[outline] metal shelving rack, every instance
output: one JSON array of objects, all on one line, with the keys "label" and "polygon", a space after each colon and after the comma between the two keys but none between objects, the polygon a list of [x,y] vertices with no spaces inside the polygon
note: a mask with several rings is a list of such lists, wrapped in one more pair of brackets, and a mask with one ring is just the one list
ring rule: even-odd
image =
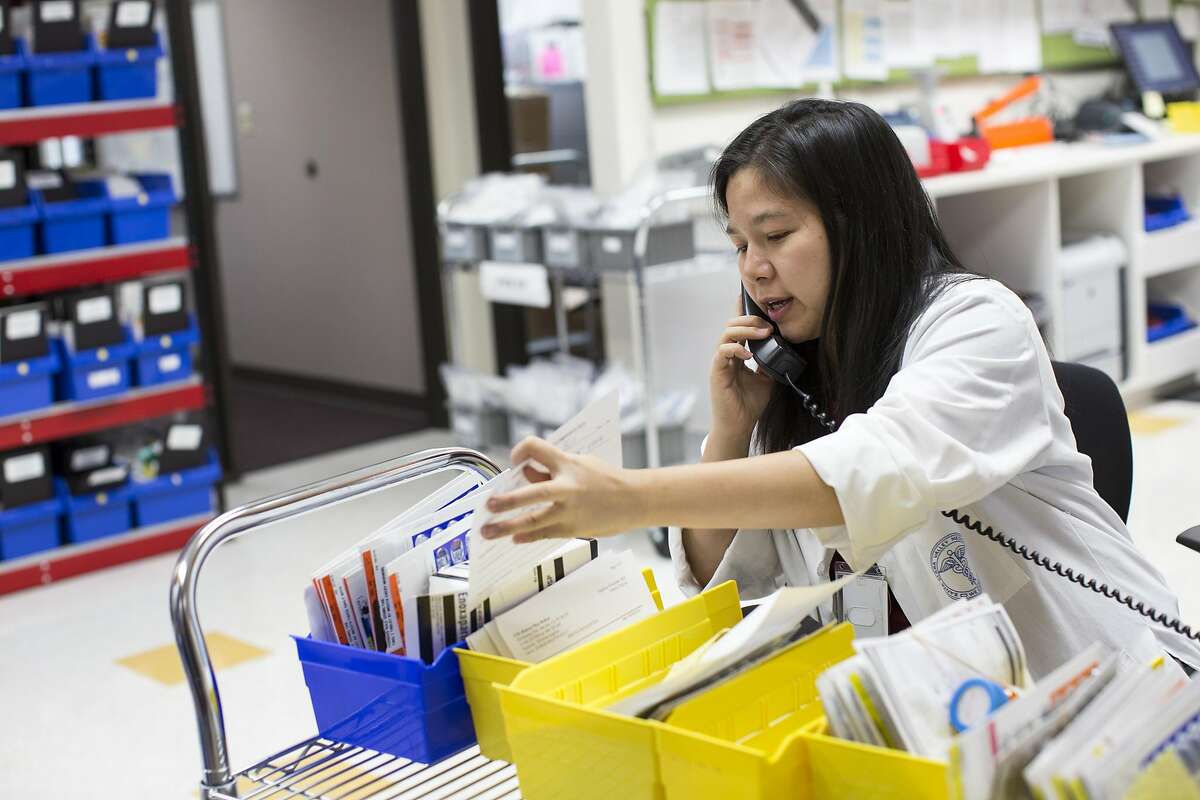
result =
[{"label": "metal shelving rack", "polygon": [[[5,299],[47,294],[93,284],[129,280],[158,273],[190,270],[202,340],[201,377],[130,392],[100,401],[68,403],[0,419],[0,451],[123,426],[179,412],[209,408],[210,429],[227,477],[237,475],[228,444],[226,388],[228,373],[212,198],[210,194],[190,4],[187,0],[159,0],[167,21],[174,100],[104,102],[0,111],[0,146],[29,146],[50,139],[72,136],[86,138],[145,130],[177,129],[183,175],[188,237],[129,246],[109,247],[0,263],[0,294]],[[140,529],[84,545],[68,545],[22,558],[0,562],[0,595],[179,548],[208,518]]]}]

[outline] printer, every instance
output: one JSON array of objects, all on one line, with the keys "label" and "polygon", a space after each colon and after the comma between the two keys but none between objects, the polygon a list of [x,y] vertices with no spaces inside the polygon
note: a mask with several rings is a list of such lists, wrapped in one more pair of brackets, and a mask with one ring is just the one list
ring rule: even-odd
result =
[{"label": "printer", "polygon": [[1120,237],[1107,233],[1065,235],[1057,263],[1061,284],[1060,350],[1055,357],[1088,365],[1104,371],[1118,383],[1124,378],[1124,332],[1122,272],[1128,261],[1128,250]]}]

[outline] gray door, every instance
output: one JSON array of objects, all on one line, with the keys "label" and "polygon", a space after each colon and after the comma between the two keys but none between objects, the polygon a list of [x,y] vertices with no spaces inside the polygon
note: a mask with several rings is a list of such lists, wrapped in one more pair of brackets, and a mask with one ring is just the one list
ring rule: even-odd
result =
[{"label": "gray door", "polygon": [[388,0],[236,0],[223,3],[237,135],[239,196],[218,202],[217,218],[231,356],[234,365],[415,394],[425,391],[401,126],[399,115],[391,8]]}]

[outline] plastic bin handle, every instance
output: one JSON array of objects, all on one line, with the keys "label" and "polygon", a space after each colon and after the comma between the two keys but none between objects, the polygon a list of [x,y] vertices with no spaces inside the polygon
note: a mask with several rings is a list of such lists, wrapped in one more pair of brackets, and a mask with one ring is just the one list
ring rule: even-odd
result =
[{"label": "plastic bin handle", "polygon": [[266,498],[226,512],[210,522],[192,536],[178,558],[171,581],[170,602],[172,625],[184,670],[193,698],[205,773],[200,788],[200,800],[211,800],[214,792],[232,792],[234,780],[230,767],[218,688],[198,617],[196,589],[200,571],[208,555],[223,542],[261,527],[437,472],[452,469],[474,472],[485,478],[492,478],[500,472],[499,466],[478,451],[462,448],[443,448],[422,451]]}]

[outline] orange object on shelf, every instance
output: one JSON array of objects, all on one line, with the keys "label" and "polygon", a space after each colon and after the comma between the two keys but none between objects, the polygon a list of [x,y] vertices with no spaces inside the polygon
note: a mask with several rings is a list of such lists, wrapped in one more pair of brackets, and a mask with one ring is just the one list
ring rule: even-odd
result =
[{"label": "orange object on shelf", "polygon": [[1016,102],[1035,93],[1040,89],[1041,79],[1037,76],[1030,76],[1024,80],[1003,96],[992,102],[975,114],[975,121],[980,133],[992,149],[1053,142],[1053,125],[1046,116],[1032,116],[1009,122],[996,123],[988,121]]}]

